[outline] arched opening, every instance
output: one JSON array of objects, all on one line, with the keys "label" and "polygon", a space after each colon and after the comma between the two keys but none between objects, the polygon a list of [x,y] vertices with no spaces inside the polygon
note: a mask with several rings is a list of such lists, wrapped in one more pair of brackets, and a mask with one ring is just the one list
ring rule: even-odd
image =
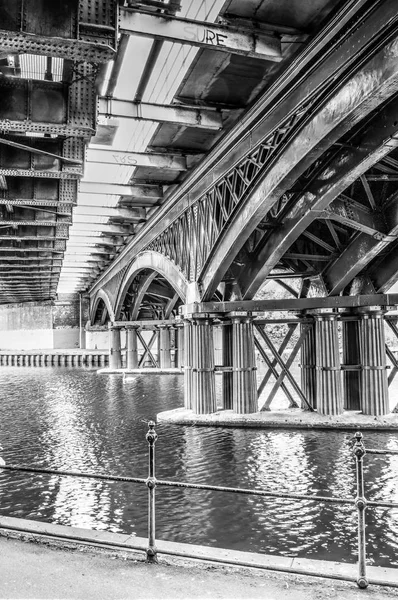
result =
[{"label": "arched opening", "polygon": [[97,326],[102,326],[106,324],[110,320],[109,315],[108,309],[103,299],[101,297],[97,304],[96,310],[95,310],[93,319],[91,322],[92,325]]},{"label": "arched opening", "polygon": [[140,320],[148,320],[169,319],[178,314],[178,308],[185,301],[188,282],[173,262],[166,257],[156,252],[146,251],[137,256],[131,264],[120,287],[119,295],[115,305],[115,311],[116,319],[129,321]]},{"label": "arched opening", "polygon": [[118,320],[124,321],[141,320],[157,320],[170,319],[174,317],[178,314],[178,309],[182,302],[180,296],[163,275],[155,271],[148,269],[143,269],[134,276],[125,292],[119,311]]}]

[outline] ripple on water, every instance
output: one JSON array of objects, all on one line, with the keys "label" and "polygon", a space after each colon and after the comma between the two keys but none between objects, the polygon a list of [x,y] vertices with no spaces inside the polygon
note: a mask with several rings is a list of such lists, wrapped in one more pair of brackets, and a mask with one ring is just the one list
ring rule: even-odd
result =
[{"label": "ripple on water", "polygon": [[[92,370],[64,368],[4,367],[0,370],[1,401],[0,406],[0,442],[4,448],[2,454],[8,463],[147,477],[146,421],[156,418],[156,413],[183,405],[183,379],[179,376],[141,376],[125,384],[120,376],[99,376]],[[285,492],[355,497],[355,468],[351,452],[351,435],[342,432],[280,431],[188,427],[158,424],[157,477],[162,479]],[[348,506],[292,499],[271,498],[215,492],[157,487],[157,536],[162,539],[291,556],[312,556],[331,560],[356,561],[356,513]],[[53,476],[2,472],[0,476],[1,514],[146,536],[146,488],[137,485]],[[367,513],[367,532],[370,561],[381,565],[397,565],[398,526],[395,511],[369,509]],[[398,457],[367,456],[365,462],[366,492],[370,499],[398,501]],[[398,449],[398,436],[390,433],[366,433],[368,447]]]}]

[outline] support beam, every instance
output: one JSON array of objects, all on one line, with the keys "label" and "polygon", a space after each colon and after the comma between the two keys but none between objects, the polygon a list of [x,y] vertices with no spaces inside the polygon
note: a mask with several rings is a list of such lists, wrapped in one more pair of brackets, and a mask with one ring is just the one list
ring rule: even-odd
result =
[{"label": "support beam", "polygon": [[125,227],[106,223],[89,223],[73,223],[73,233],[76,234],[80,231],[87,232],[96,232],[119,236],[119,235],[126,236],[130,235],[133,233],[129,227]]},{"label": "support beam", "polygon": [[45,207],[54,207],[57,209],[55,213],[60,215],[64,214],[68,215],[71,214],[71,206],[76,203],[72,202],[67,202],[55,200],[39,199],[20,199],[0,198],[0,205],[19,206],[23,208],[31,209],[32,207],[36,207],[40,208]]},{"label": "support beam", "polygon": [[316,386],[317,408],[318,413],[324,415],[340,415],[343,411],[343,405],[341,375],[340,359],[338,338],[337,313],[318,313],[314,314],[315,324],[315,342]]},{"label": "support beam", "polygon": [[214,109],[191,108],[191,107],[172,105],[164,105],[145,103],[135,103],[128,100],[99,97],[98,102],[98,114],[99,118],[105,118],[128,119],[148,121],[163,123],[169,123],[186,127],[193,127],[210,130],[218,130],[222,129],[222,113]]},{"label": "support beam", "polygon": [[29,235],[22,235],[20,234],[15,236],[4,236],[0,235],[0,242],[3,241],[9,242],[12,241],[22,242],[27,241],[52,241],[54,242],[60,240],[68,240],[68,234],[58,234],[53,236],[49,236],[35,235],[37,236]]},{"label": "support beam", "polygon": [[80,182],[79,191],[83,193],[94,194],[100,194],[122,196],[126,196],[134,198],[138,198],[156,200],[161,200],[163,197],[163,191],[160,185],[147,185],[143,184],[137,185],[109,184],[105,183],[87,182]]},{"label": "support beam", "polygon": [[280,40],[277,36],[264,32],[257,28],[250,30],[241,27],[237,28],[206,22],[195,21],[181,18],[157,16],[122,8],[119,12],[119,31],[124,34],[131,34],[154,38],[160,40],[164,40],[232,53],[279,62],[282,58]]},{"label": "support beam", "polygon": [[105,217],[119,219],[136,223],[143,222],[146,220],[146,214],[145,209],[136,207],[137,208],[111,208],[99,206],[98,207],[81,205],[79,203],[79,206],[75,208],[73,213],[75,221],[81,216],[88,216],[92,218],[91,222],[95,222],[95,217]]},{"label": "support beam", "polygon": [[343,224],[351,228],[362,232],[372,236],[378,236],[382,237],[386,235],[384,220],[379,212],[375,213],[356,202],[342,195],[331,203],[325,210],[318,213],[318,218],[330,219]]},{"label": "support beam", "polygon": [[86,151],[86,163],[112,164],[136,167],[145,167],[175,171],[187,171],[187,159],[185,156],[168,154],[158,154],[120,151],[111,149],[104,149],[88,148]]},{"label": "support beam", "polygon": [[288,311],[298,311],[318,309],[333,309],[350,308],[370,306],[393,306],[398,305],[398,294],[373,294],[371,295],[345,296],[306,298],[292,298],[265,300],[257,300],[217,302],[207,302],[188,304],[180,307],[180,314],[183,315],[202,313],[225,314],[234,311],[256,312],[279,311],[283,310]]},{"label": "support beam", "polygon": [[[349,139],[349,146],[337,152],[332,160],[319,169],[302,193],[298,194],[297,201],[284,215],[283,220],[279,228],[266,237],[254,254],[252,263],[246,265],[242,270],[238,281],[244,297],[254,294],[299,236],[303,234],[311,223],[316,219],[320,211],[325,210],[331,202],[346,190],[349,185],[373,166],[398,145],[398,140],[392,137],[386,145],[386,135],[394,136],[398,130],[398,121],[396,120],[397,100],[393,99],[362,128]],[[359,234],[373,242],[379,243],[365,234]],[[362,140],[366,140],[366,146],[362,147]]]},{"label": "support beam", "polygon": [[361,406],[363,414],[374,415],[378,416],[387,414],[389,410],[388,383],[387,374],[385,344],[385,338],[383,314],[382,310],[374,311],[371,310],[362,312],[360,323],[360,338],[362,361],[361,381],[362,385],[362,389]]}]

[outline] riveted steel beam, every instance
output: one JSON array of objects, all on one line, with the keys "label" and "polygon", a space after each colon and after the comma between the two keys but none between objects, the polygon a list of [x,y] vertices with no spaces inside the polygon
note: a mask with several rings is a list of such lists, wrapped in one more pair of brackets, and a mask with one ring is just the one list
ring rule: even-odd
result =
[{"label": "riveted steel beam", "polygon": [[319,309],[340,309],[373,306],[395,307],[398,303],[398,294],[374,294],[370,295],[346,296],[321,297],[313,298],[293,298],[262,300],[232,301],[230,302],[208,302],[189,304],[182,306],[179,311],[181,315],[196,314],[225,314],[239,312],[245,312],[260,313],[270,311],[297,311]]},{"label": "riveted steel beam", "polygon": [[52,236],[38,235],[21,235],[20,233],[17,235],[8,235],[4,236],[0,235],[0,241],[16,241],[20,242],[25,241],[56,241],[65,239],[65,240],[69,239],[67,234],[57,234]]},{"label": "riveted steel beam", "polygon": [[6,168],[0,167],[0,175],[6,176],[25,177],[38,177],[43,178],[66,179],[79,179],[83,175],[74,172],[70,172],[67,170],[61,171],[49,170],[27,169],[10,168]]},{"label": "riveted steel beam", "polygon": [[[51,134],[59,136],[68,136],[88,137],[93,135],[95,129],[94,112],[94,83],[89,80],[89,75],[93,73],[92,66],[85,63],[76,66],[77,71],[76,76],[83,77],[77,82],[68,87],[61,83],[35,80],[29,81],[21,79],[0,80],[0,92],[2,99],[0,107],[0,131],[9,133],[46,134]],[[82,100],[84,96],[86,102],[85,111],[82,110]]]},{"label": "riveted steel beam", "polygon": [[2,262],[0,268],[6,266],[10,263],[19,263],[18,266],[22,266],[28,262],[30,267],[33,266],[47,266],[62,267],[62,260],[52,260],[51,258],[45,257],[36,256],[32,257],[10,257],[2,257]]},{"label": "riveted steel beam", "polygon": [[[393,99],[368,122],[358,133],[353,135],[350,147],[345,147],[336,151],[334,157],[325,163],[324,168],[320,168],[314,180],[298,196],[295,204],[283,217],[283,221],[278,229],[272,232],[257,251],[252,263],[248,264],[238,277],[238,281],[244,298],[254,294],[294,242],[318,216],[319,212],[324,210],[333,201],[356,179],[367,171],[384,156],[388,154],[398,143],[392,136],[398,131],[398,123],[396,119],[396,113],[398,101]],[[373,240],[377,245],[379,240]],[[334,289],[334,283],[330,289]]]},{"label": "riveted steel beam", "polygon": [[[54,57],[65,58],[70,60],[96,62],[106,62],[112,59],[115,54],[115,49],[114,45],[101,43],[102,40],[97,42],[87,41],[83,39],[73,39],[55,35],[47,35],[32,33],[25,31],[21,31],[19,26],[15,26],[15,30],[10,31],[3,29],[0,30],[0,48],[9,54],[28,53]],[[102,36],[103,31],[99,25],[96,29],[94,25],[90,31],[91,35],[97,33],[97,36]],[[49,18],[47,13],[43,19],[44,22]],[[84,25],[82,33],[84,36]],[[115,37],[115,31],[112,37]],[[59,6],[54,4],[54,7]]]},{"label": "riveted steel beam", "polygon": [[[49,221],[29,220],[8,220],[0,218],[0,226],[9,226],[11,227],[16,226],[20,227],[22,226],[45,227],[55,227],[60,225],[61,221],[53,221],[47,220]],[[71,219],[66,221],[62,220],[62,224],[70,224],[72,223]]]},{"label": "riveted steel beam", "polygon": [[44,265],[40,265],[34,269],[32,265],[28,264],[26,265],[16,265],[10,266],[4,265],[0,265],[0,278],[2,278],[6,275],[27,275],[29,276],[33,274],[57,274],[61,272],[61,267],[49,267]]},{"label": "riveted steel beam", "polygon": [[148,121],[152,121],[162,123],[170,123],[187,127],[194,127],[219,131],[222,127],[222,113],[214,109],[193,108],[184,106],[164,105],[145,103],[135,103],[128,100],[98,97],[98,117],[103,118],[130,119]]},{"label": "riveted steel beam", "polygon": [[384,220],[379,212],[372,212],[359,204],[347,198],[341,197],[333,201],[325,210],[318,213],[318,218],[330,219],[343,224],[351,228],[368,234],[369,235],[382,237],[386,235]]},{"label": "riveted steel beam", "polygon": [[[266,176],[251,195],[250,202],[242,204],[241,210],[236,212],[232,223],[226,230],[201,275],[206,297],[212,295],[216,288],[216,284],[237,253],[243,242],[280,197],[282,192],[290,189],[292,182],[306,170],[314,161],[314,153],[318,156],[376,107],[389,98],[398,90],[398,64],[395,59],[396,48],[398,37],[397,36],[374,55],[319,109],[315,119],[311,119],[308,123],[286,148],[277,163],[271,167]],[[270,261],[270,248],[265,247],[254,258],[253,264],[245,270],[240,286],[244,297],[252,296],[275,265],[274,258],[278,253],[281,258],[282,245],[273,245],[274,252]],[[391,139],[389,144],[385,144],[388,129],[391,135],[396,134],[398,122],[393,114],[396,109],[396,104],[386,117],[382,114],[384,133],[382,140],[374,130],[370,134],[374,139],[378,138],[378,148],[371,161],[364,158],[371,155],[367,138],[362,160],[362,171],[356,166],[345,180],[347,184],[364,172],[397,144],[397,140]],[[316,208],[314,201],[315,196],[308,196],[308,206],[303,199],[299,205],[307,213],[309,206]],[[328,181],[335,181],[336,173],[332,172],[332,176],[324,174],[323,190],[331,189]],[[337,196],[323,193],[324,207]],[[297,225],[297,217],[302,211],[296,210],[294,219]],[[341,171],[346,173],[347,162],[341,166]],[[345,153],[350,154],[349,148],[344,148]],[[282,226],[284,230],[287,224],[285,220]],[[338,187],[339,192],[345,188]]]},{"label": "riveted steel beam", "polygon": [[277,36],[264,32],[259,29],[246,29],[241,26],[237,28],[229,26],[224,26],[208,22],[203,22],[174,17],[166,17],[134,11],[126,8],[121,8],[119,12],[119,26],[121,33],[138,35],[161,40],[165,40],[232,53],[279,62],[282,58],[280,40]]},{"label": "riveted steel beam", "polygon": [[43,254],[43,253],[52,255],[53,254],[62,254],[65,252],[62,250],[57,250],[51,247],[43,246],[26,246],[20,247],[8,246],[4,246],[0,244],[0,253],[7,252],[11,252],[16,254],[21,253],[38,253]]},{"label": "riveted steel beam", "polygon": [[[11,270],[7,273],[0,273],[0,281],[5,281],[10,280],[14,281],[37,280],[43,279],[44,280],[52,279],[53,275],[47,271],[34,271],[28,272],[13,270],[12,272]],[[60,270],[54,272],[54,276],[59,274]]]},{"label": "riveted steel beam", "polygon": [[120,151],[111,149],[103,149],[89,148],[86,152],[86,163],[108,164],[121,165],[136,167],[148,167],[164,170],[179,171],[187,171],[187,160],[186,156],[167,154],[144,153]]},{"label": "riveted steel beam", "polygon": [[[396,17],[396,3],[391,0],[379,5],[353,2],[345,3],[326,26],[291,64],[284,73],[284,77],[277,80],[254,106],[241,118],[236,126],[182,183],[177,191],[172,193],[164,207],[160,209],[151,221],[150,227],[146,227],[126,247],[119,255],[111,267],[102,275],[90,293],[95,293],[99,285],[105,284],[131,261],[131,254],[136,254],[146,248],[168,228],[186,208],[187,193],[191,204],[201,199],[250,154],[256,144],[269,139],[274,134],[285,146],[287,139],[286,128],[278,138],[278,127],[302,111],[304,125],[313,112],[314,102],[325,99],[325,91],[332,93],[334,82],[349,76],[349,70],[358,58],[365,59],[367,48],[380,38]],[[277,157],[279,150],[278,142],[271,156]],[[213,264],[221,264],[217,257]],[[316,153],[323,149],[316,147]],[[355,96],[348,94],[352,101]],[[239,236],[234,232],[235,241]]]}]

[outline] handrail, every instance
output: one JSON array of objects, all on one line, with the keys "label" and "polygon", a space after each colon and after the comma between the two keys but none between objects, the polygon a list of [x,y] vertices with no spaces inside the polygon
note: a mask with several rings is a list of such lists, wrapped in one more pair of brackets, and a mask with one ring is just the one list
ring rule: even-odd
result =
[{"label": "handrail", "polygon": [[101,474],[71,470],[63,470],[5,464],[0,456],[0,469],[5,470],[32,473],[86,478],[109,481],[146,484],[148,491],[148,535],[147,562],[157,563],[155,504],[155,491],[157,486],[162,486],[241,494],[282,499],[294,499],[350,505],[356,507],[358,516],[358,575],[356,582],[359,588],[366,588],[369,584],[366,574],[366,565],[365,512],[367,507],[398,509],[398,503],[392,502],[368,501],[364,494],[364,482],[363,459],[366,454],[373,455],[398,455],[398,451],[391,450],[365,449],[362,433],[356,431],[353,452],[356,462],[356,474],[357,494],[356,498],[350,498],[281,492],[210,485],[157,479],[155,473],[155,444],[158,438],[153,421],[149,421],[146,437],[149,448],[148,478],[142,478],[118,475]]}]

